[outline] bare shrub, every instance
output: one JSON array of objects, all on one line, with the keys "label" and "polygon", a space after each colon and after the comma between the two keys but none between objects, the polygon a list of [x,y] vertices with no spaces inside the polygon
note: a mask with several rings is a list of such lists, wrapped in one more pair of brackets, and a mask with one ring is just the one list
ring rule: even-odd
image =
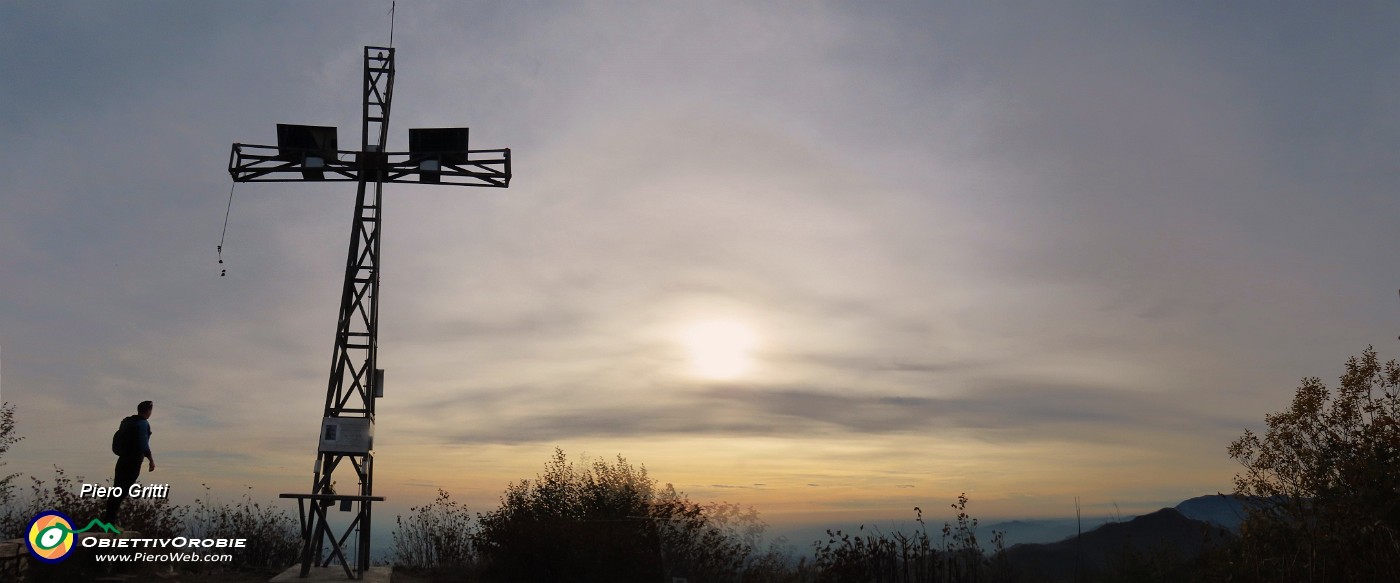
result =
[{"label": "bare shrub", "polygon": [[233,550],[235,564],[239,569],[270,570],[282,569],[296,561],[301,547],[300,534],[296,520],[284,510],[256,502],[248,492],[231,505],[227,503],[216,503],[208,485],[202,485],[205,489],[204,495],[197,499],[188,513],[186,531],[190,537],[244,539],[247,546]]},{"label": "bare shrub", "polygon": [[817,542],[815,552],[816,567],[819,581],[870,581],[912,583],[952,583],[986,580],[993,575],[994,559],[1003,553],[1002,534],[993,532],[991,556],[980,545],[976,532],[978,521],[967,514],[966,507],[969,499],[963,493],[951,507],[959,512],[954,523],[945,523],[941,530],[941,537],[937,542],[930,536],[920,508],[915,508],[917,527],[911,535],[901,532],[886,534],[860,526],[857,533],[827,530],[828,538],[826,543]]},{"label": "bare shrub", "polygon": [[721,581],[768,580],[759,576],[774,563],[753,548],[764,527],[754,512],[727,505],[698,505],[669,485],[660,488],[643,467],[635,467],[620,455],[611,463],[600,459],[584,466],[570,462],[562,450],[558,449],[535,480],[524,480],[508,486],[498,509],[478,516],[479,526],[474,542],[487,580],[532,581],[650,581],[681,577],[694,581]]},{"label": "bare shrub", "polygon": [[460,572],[472,570],[476,562],[476,552],[472,542],[476,532],[468,508],[456,501],[451,500],[448,492],[440,488],[434,501],[426,505],[410,508],[411,515],[406,519],[401,516],[396,517],[396,528],[393,533],[394,547],[393,563],[397,566],[419,569],[435,569],[452,570]]}]

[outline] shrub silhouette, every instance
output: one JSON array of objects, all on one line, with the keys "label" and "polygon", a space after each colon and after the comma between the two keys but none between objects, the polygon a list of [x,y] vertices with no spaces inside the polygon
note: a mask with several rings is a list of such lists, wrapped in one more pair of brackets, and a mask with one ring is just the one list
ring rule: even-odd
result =
[{"label": "shrub silhouette", "polygon": [[[91,519],[100,516],[105,508],[105,499],[79,497],[79,485],[85,480],[81,477],[71,477],[60,467],[54,466],[54,480],[50,484],[31,475],[30,495],[26,497],[12,496],[0,513],[0,536],[7,538],[21,538],[33,516],[44,510],[58,510],[83,525]],[[150,537],[176,537],[184,531],[189,508],[171,503],[166,499],[143,498],[124,500],[118,527],[123,531],[134,531]]]},{"label": "shrub silhouette", "polygon": [[237,568],[264,571],[273,571],[283,569],[297,560],[301,549],[301,540],[297,521],[284,510],[253,501],[251,495],[245,492],[239,501],[231,505],[227,503],[215,503],[211,489],[204,484],[205,492],[188,511],[185,531],[190,537],[244,539],[246,546],[232,551]]},{"label": "shrub silhouette", "polygon": [[466,507],[450,499],[449,492],[439,489],[436,499],[427,505],[410,508],[411,516],[406,520],[401,516],[396,517],[396,528],[393,533],[394,547],[393,563],[397,567],[406,567],[411,569],[452,571],[462,575],[475,572],[476,553],[472,540],[477,536],[472,518]]},{"label": "shrub silhouette", "polygon": [[[15,434],[15,406],[10,403],[4,403],[0,408],[0,459],[6,454],[12,446],[24,438]],[[14,494],[14,480],[19,476],[17,472],[0,477],[0,505],[8,506],[13,500]],[[0,467],[4,466],[5,462],[0,462]]]},{"label": "shrub silhouette", "polygon": [[856,533],[827,530],[828,541],[815,544],[815,563],[819,581],[841,582],[956,583],[974,581],[986,581],[1004,578],[1002,533],[993,532],[991,556],[980,546],[976,532],[978,521],[967,513],[968,497],[963,493],[951,507],[958,511],[955,523],[944,523],[938,543],[929,534],[921,508],[915,507],[917,527],[913,534],[898,533],[884,534],[861,526]]},{"label": "shrub silhouette", "polygon": [[632,466],[620,454],[612,464],[600,459],[582,467],[568,461],[564,452],[558,448],[536,479],[520,481],[507,487],[498,509],[478,516],[479,525],[474,542],[486,580],[610,582],[669,580],[662,577],[684,577],[694,581],[721,581],[758,580],[774,563],[770,554],[758,553],[754,546],[764,527],[753,511],[745,512],[732,505],[699,505],[669,485],[660,488],[643,467]]}]

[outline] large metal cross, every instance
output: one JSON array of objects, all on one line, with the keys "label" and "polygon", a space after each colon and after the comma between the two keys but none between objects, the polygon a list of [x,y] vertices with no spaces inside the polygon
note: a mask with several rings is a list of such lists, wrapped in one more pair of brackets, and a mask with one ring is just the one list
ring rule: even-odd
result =
[{"label": "large metal cross", "polygon": [[[278,124],[277,146],[233,144],[228,169],[235,182],[346,181],[357,182],[356,204],[341,298],[335,344],[310,494],[282,494],[298,500],[303,541],[300,576],[306,578],[313,564],[323,568],[338,560],[348,578],[359,580],[368,569],[370,560],[371,503],[384,499],[373,494],[373,442],[376,399],[383,396],[383,371],[377,367],[379,258],[383,184],[387,182],[414,182],[460,186],[507,187],[511,177],[509,149],[468,150],[468,128],[410,129],[408,152],[387,152],[385,148],[394,80],[394,48],[364,47],[362,142],[359,151],[338,150],[335,127]],[[358,493],[337,494],[333,474],[348,459],[358,485]],[[355,517],[339,535],[327,521],[327,509],[337,503],[342,511],[356,510]],[[352,534],[358,534],[353,562],[347,558],[344,546]]]}]

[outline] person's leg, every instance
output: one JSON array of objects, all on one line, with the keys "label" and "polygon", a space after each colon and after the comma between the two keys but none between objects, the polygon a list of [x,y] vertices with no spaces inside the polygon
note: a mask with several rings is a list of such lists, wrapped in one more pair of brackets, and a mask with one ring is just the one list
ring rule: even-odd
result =
[{"label": "person's leg", "polygon": [[117,518],[122,500],[128,494],[127,489],[138,480],[141,468],[143,457],[122,457],[118,459],[115,469],[114,487],[119,488],[123,495],[109,497],[107,501],[107,508],[102,520],[111,525]]}]

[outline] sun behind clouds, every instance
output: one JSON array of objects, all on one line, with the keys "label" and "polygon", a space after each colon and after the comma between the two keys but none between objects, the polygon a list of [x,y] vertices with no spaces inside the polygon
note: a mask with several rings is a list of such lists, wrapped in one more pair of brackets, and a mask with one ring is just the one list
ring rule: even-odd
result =
[{"label": "sun behind clouds", "polygon": [[743,375],[752,368],[751,352],[757,343],[757,336],[750,327],[740,322],[729,320],[713,320],[693,323],[683,328],[680,339],[687,351],[694,373],[705,378],[715,380],[731,380]]}]

